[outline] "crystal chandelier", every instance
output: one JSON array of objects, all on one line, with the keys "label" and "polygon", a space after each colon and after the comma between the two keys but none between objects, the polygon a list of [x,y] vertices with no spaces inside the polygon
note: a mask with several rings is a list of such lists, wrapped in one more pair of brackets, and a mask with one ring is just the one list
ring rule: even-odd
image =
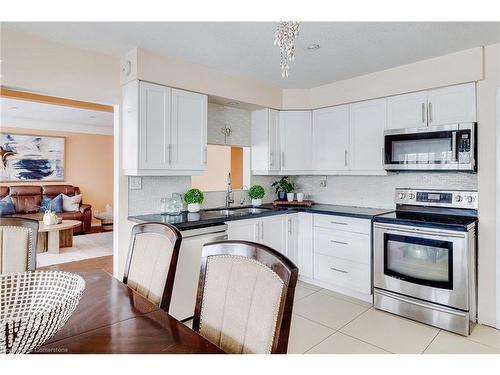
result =
[{"label": "crystal chandelier", "polygon": [[275,35],[274,45],[280,47],[280,64],[283,78],[288,77],[289,73],[289,63],[294,61],[295,57],[295,49],[294,42],[297,37],[299,33],[299,22],[291,21],[286,22],[279,22]]}]

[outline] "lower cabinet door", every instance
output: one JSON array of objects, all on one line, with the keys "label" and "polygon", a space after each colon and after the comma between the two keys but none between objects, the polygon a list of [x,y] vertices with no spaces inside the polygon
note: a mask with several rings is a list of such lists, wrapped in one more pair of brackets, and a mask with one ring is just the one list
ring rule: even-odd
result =
[{"label": "lower cabinet door", "polygon": [[287,215],[278,215],[261,219],[260,226],[260,240],[256,241],[270,247],[275,250],[285,255],[286,255],[285,221]]},{"label": "lower cabinet door", "polygon": [[229,240],[238,240],[251,241],[258,242],[259,232],[259,222],[254,220],[242,220],[244,221],[231,222],[225,223],[228,225],[227,234]]},{"label": "lower cabinet door", "polygon": [[349,261],[314,253],[314,277],[320,281],[367,294],[371,294],[371,289],[370,285],[371,281],[370,274],[370,266]]}]

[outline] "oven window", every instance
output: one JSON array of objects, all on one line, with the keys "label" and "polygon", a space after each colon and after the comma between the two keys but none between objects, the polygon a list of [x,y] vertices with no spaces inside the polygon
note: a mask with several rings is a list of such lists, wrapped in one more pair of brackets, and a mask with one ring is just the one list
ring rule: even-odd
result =
[{"label": "oven window", "polygon": [[453,242],[422,238],[384,233],[384,273],[389,276],[395,277],[410,282],[423,285],[447,289],[453,289]]}]

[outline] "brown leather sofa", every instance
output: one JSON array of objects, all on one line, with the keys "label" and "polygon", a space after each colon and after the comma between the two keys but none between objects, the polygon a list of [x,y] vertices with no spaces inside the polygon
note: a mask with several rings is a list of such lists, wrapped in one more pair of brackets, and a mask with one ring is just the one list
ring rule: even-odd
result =
[{"label": "brown leather sofa", "polygon": [[[72,196],[80,194],[80,188],[70,185],[47,185],[41,186],[24,185],[20,186],[0,187],[0,200],[6,196],[10,195],[14,204],[17,213],[10,216],[15,217],[21,217],[42,220],[44,214],[39,212],[42,200],[42,196],[45,195],[51,199],[62,193],[68,196]],[[83,222],[80,226],[74,228],[74,234],[89,232],[91,227],[92,214],[91,205],[85,204],[80,204],[79,211],[65,212],[58,213],[57,216],[67,220],[77,220]]]}]

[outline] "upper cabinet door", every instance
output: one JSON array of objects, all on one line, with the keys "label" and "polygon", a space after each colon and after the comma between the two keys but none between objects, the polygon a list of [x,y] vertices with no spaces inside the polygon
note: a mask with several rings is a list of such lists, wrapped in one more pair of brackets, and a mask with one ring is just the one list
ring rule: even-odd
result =
[{"label": "upper cabinet door", "polygon": [[339,170],[347,170],[349,167],[348,161],[349,137],[349,105],[342,105],[313,111],[312,126],[312,142],[313,168],[318,171]]},{"label": "upper cabinet door", "polygon": [[311,136],[312,130],[311,111],[282,111],[279,115],[280,148],[280,152],[281,170],[286,171],[293,171],[310,170],[311,166]]},{"label": "upper cabinet door", "polygon": [[395,96],[389,97],[387,105],[387,128],[390,129],[409,128],[427,126],[427,94],[426,90],[421,92],[418,92]]},{"label": "upper cabinet door", "polygon": [[268,117],[269,124],[268,133],[269,151],[268,159],[269,161],[269,170],[274,171],[280,171],[280,144],[279,121],[279,111],[271,109],[269,111],[269,119]]},{"label": "upper cabinet door", "polygon": [[139,124],[139,169],[162,169],[169,168],[171,164],[171,135],[170,131],[171,105],[171,93],[172,89],[164,86],[144,82],[140,82],[139,107]]},{"label": "upper cabinet door", "polygon": [[362,171],[379,171],[383,170],[383,145],[384,137],[383,133],[386,127],[387,119],[387,98],[372,100],[356,103],[350,105],[351,148],[351,154],[350,164],[351,170]]},{"label": "upper cabinet door", "polygon": [[175,89],[172,89],[172,165],[174,169],[189,170],[201,170],[206,167],[207,157],[207,96],[202,94]]},{"label": "upper cabinet door", "polygon": [[468,84],[456,85],[428,91],[428,119],[429,125],[442,125],[459,123],[476,122],[477,117],[476,112],[476,87],[474,82]]}]

